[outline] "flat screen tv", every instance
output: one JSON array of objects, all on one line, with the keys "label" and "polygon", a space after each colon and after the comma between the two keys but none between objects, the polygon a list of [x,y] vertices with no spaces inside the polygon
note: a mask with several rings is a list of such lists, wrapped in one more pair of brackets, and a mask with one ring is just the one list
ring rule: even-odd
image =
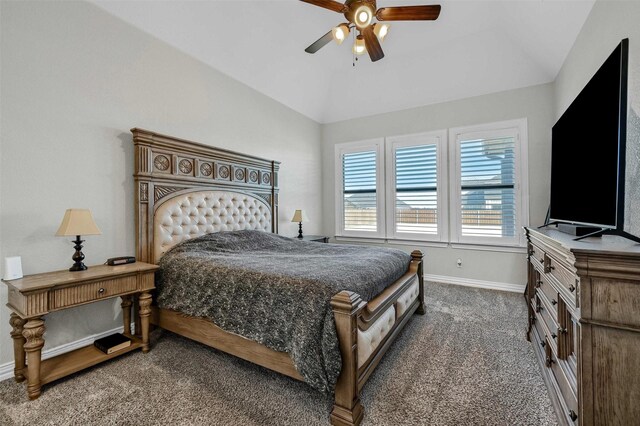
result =
[{"label": "flat screen tv", "polygon": [[616,48],[587,84],[553,127],[552,132],[551,195],[549,218],[550,222],[563,223],[591,226],[600,230],[598,234],[608,233],[630,237],[623,231],[624,217],[626,133],[628,60],[628,39],[624,39]]}]

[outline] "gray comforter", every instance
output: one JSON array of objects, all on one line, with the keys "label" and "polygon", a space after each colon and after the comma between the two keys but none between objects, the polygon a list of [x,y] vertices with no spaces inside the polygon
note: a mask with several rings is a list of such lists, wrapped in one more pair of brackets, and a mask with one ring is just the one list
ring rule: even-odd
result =
[{"label": "gray comforter", "polygon": [[402,251],[392,249],[306,242],[260,231],[234,231],[209,234],[183,242],[174,247],[162,257],[157,282],[157,302],[160,307],[179,311],[193,316],[206,317],[226,331],[235,333],[258,342],[272,349],[289,353],[298,371],[309,385],[324,392],[333,392],[341,367],[341,360],[333,315],[329,303],[332,296],[343,290],[355,291],[365,300],[369,300],[405,273],[411,257]]}]

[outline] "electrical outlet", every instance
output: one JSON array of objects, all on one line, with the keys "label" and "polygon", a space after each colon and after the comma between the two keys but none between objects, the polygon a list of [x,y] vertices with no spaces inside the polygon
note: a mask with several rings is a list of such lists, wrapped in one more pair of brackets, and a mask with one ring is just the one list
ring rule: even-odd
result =
[{"label": "electrical outlet", "polygon": [[462,259],[460,258],[458,258],[456,263],[458,268],[461,268],[462,266]]}]

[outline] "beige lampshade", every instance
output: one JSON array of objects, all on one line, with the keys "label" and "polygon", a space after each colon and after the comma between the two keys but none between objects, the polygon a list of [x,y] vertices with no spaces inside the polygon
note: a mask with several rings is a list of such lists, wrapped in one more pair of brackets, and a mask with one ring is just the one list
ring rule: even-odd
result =
[{"label": "beige lampshade", "polygon": [[291,221],[292,222],[307,222],[309,221],[308,218],[303,210],[295,210],[294,215]]},{"label": "beige lampshade", "polygon": [[63,220],[55,236],[62,236],[93,235],[101,235],[101,232],[94,221],[90,210],[86,209],[68,209],[65,213]]}]

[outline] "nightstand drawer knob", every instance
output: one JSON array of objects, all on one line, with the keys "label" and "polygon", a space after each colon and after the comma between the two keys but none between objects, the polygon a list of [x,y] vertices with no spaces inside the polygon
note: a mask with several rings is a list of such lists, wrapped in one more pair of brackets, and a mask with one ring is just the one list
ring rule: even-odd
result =
[{"label": "nightstand drawer knob", "polygon": [[99,294],[101,295],[105,293],[105,289],[104,288],[100,288],[98,291]]}]

